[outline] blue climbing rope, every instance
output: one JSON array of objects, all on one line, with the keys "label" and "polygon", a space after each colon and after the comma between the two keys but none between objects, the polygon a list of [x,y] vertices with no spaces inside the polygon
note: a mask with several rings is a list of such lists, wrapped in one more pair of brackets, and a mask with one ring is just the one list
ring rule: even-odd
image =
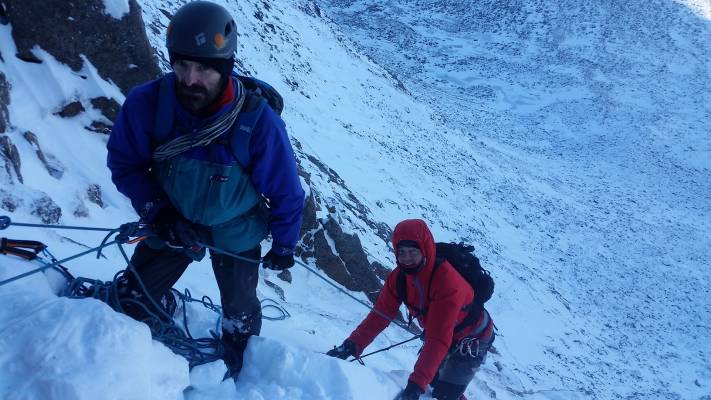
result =
[{"label": "blue climbing rope", "polygon": [[[125,307],[138,307],[148,317],[144,322],[148,324],[154,337],[188,360],[191,367],[214,361],[222,357],[224,349],[217,333],[221,320],[221,307],[213,303],[207,295],[198,300],[192,297],[187,289],[182,293],[174,289],[158,303],[149,295],[143,296],[149,299],[151,308],[133,298],[120,296],[121,285],[127,278],[125,273],[133,273],[143,293],[148,294],[140,278],[133,270],[130,260],[121,244],[133,243],[153,233],[146,226],[135,222],[124,224],[116,229],[58,225],[18,223],[5,216],[0,216],[0,231],[12,225],[16,226],[61,229],[69,229],[108,232],[99,246],[59,261],[45,249],[52,262],[47,263],[40,259],[44,266],[0,282],[1,286],[25,277],[54,267],[67,278],[68,283],[61,295],[73,298],[93,297],[106,303],[119,312],[126,313]],[[127,270],[119,271],[112,281],[106,282],[85,278],[75,278],[60,264],[97,251],[97,258],[101,257],[101,250],[112,245],[117,245],[128,266]],[[186,304],[196,302],[219,315],[215,331],[210,331],[212,337],[195,339],[190,332],[186,308]],[[395,324],[410,333],[410,329],[405,323],[390,317],[349,293],[315,270],[299,260],[295,260],[296,263],[331,286],[376,314]],[[277,310],[278,316],[262,316],[268,320],[283,320],[292,316],[275,301],[269,298],[261,300],[262,310]],[[197,244],[212,251],[257,264],[263,264],[263,259],[250,259],[220,248],[203,243]],[[176,298],[181,301],[182,311],[182,328],[176,324],[173,314],[177,306]],[[114,240],[108,240],[115,235]]]},{"label": "blue climbing rope", "polygon": [[[333,282],[304,263],[298,260],[295,260],[295,264],[300,265],[308,271],[350,298],[356,301],[378,315],[395,324],[410,333],[411,333],[410,329],[405,323],[392,318],[381,312],[369,304],[359,299],[346,291]],[[203,243],[198,243],[198,245],[219,253],[223,254],[246,261],[256,263],[262,263],[261,259],[257,260],[243,257],[228,251]]]},{"label": "blue climbing rope", "polygon": [[[2,286],[31,275],[50,269],[56,269],[68,282],[58,295],[70,298],[94,298],[107,304],[115,310],[125,314],[128,308],[138,309],[146,317],[141,321],[148,325],[154,338],[188,360],[190,368],[221,359],[224,353],[224,347],[218,333],[221,324],[222,308],[211,300],[209,296],[204,296],[200,299],[193,298],[187,288],[182,293],[172,288],[158,304],[149,294],[139,276],[133,272],[132,264],[122,245],[136,242],[138,238],[151,234],[145,227],[137,223],[129,223],[113,229],[40,224],[29,224],[12,222],[7,216],[0,216],[0,231],[12,225],[43,228],[76,229],[108,232],[99,246],[87,250],[75,255],[59,260],[45,247],[42,251],[43,256],[35,259],[43,266],[0,282]],[[129,267],[117,273],[112,280],[107,282],[81,277],[75,277],[61,264],[96,251],[99,258],[101,250],[116,244]],[[214,330],[210,330],[211,338],[195,338],[190,330],[187,309],[187,303],[197,303],[214,312],[218,315]],[[277,310],[277,315],[262,317],[269,320],[283,320],[291,316],[286,310],[273,300],[269,298],[262,300],[262,310]],[[149,300],[148,306],[125,292],[125,285],[128,273],[133,273],[142,294],[138,296]],[[175,314],[179,303],[182,310],[181,323],[177,324]]]}]

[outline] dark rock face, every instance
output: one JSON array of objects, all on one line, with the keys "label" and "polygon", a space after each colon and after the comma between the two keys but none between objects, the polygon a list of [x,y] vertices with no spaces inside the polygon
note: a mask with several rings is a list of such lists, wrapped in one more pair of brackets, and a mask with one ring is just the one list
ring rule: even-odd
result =
[{"label": "dark rock face", "polygon": [[19,152],[15,146],[7,135],[0,135],[0,156],[5,162],[5,168],[11,183],[12,181],[12,172],[14,171],[15,175],[20,183],[23,183],[23,178],[21,172],[21,164]]},{"label": "dark rock face", "polygon": [[278,285],[272,282],[265,278],[266,279],[263,279],[264,283],[271,288],[272,288],[282,301],[286,301],[285,296],[283,289]]},{"label": "dark rock face", "polygon": [[102,191],[100,185],[96,184],[90,184],[87,190],[87,196],[90,202],[98,205],[99,207],[104,208],[104,203],[102,197]]},{"label": "dark rock face", "polygon": [[349,234],[345,233],[334,219],[328,219],[324,226],[329,236],[334,242],[339,257],[342,261],[347,269],[356,289],[364,292],[373,303],[376,299],[381,287],[380,281],[372,269],[358,237],[356,234]]},{"label": "dark rock face", "polygon": [[311,188],[310,195],[306,200],[301,231],[301,239],[294,253],[303,260],[315,260],[317,267],[324,271],[329,277],[349,290],[364,292],[374,304],[382,286],[381,281],[386,279],[390,271],[378,263],[370,263],[357,235],[344,233],[333,214],[337,211],[329,209],[329,216],[324,219],[318,219],[317,213],[327,207],[321,204],[320,196],[311,183],[310,174],[302,168],[301,164],[305,158],[333,178],[333,183],[342,186],[348,193],[352,208],[357,214],[385,240],[390,236],[390,229],[385,225],[371,220],[367,209],[359,203],[356,197],[346,188],[344,183],[337,174],[314,157],[304,153],[301,145],[298,141],[293,140],[297,158],[299,174]]},{"label": "dark rock face", "polygon": [[76,116],[81,113],[85,111],[83,106],[80,101],[75,101],[65,105],[61,110],[55,113],[55,114],[64,118],[70,118]]},{"label": "dark rock face", "polygon": [[9,212],[14,212],[20,204],[22,204],[21,200],[15,196],[0,189],[0,208]]},{"label": "dark rock face", "polygon": [[384,281],[385,281],[391,272],[392,271],[376,261],[371,264],[373,271],[377,277]]},{"label": "dark rock face", "polygon": [[311,244],[311,251],[305,251],[304,255],[315,258],[316,265],[330,277],[349,290],[360,291],[364,292],[372,302],[376,300],[382,285],[378,276],[369,262],[357,235],[345,233],[333,218],[328,218],[321,228],[306,236],[309,240],[303,244]]},{"label": "dark rock face", "polygon": [[0,133],[3,133],[7,131],[9,124],[9,113],[8,109],[9,101],[9,91],[10,87],[8,83],[4,74],[0,71]]},{"label": "dark rock face", "polygon": [[101,111],[102,115],[110,121],[114,121],[120,109],[120,105],[113,99],[111,99],[104,97],[99,97],[91,99],[91,103],[93,107]]},{"label": "dark rock face", "polygon": [[129,0],[130,12],[118,20],[104,13],[104,0],[86,0],[75,2],[69,2],[61,0],[4,0],[7,18],[12,25],[12,33],[18,49],[18,56],[27,60],[34,58],[30,50],[33,46],[38,45],[59,60],[75,70],[81,70],[83,63],[80,55],[86,56],[104,79],[111,79],[125,93],[135,85],[157,77],[161,74],[153,50],[149,44],[137,0]]},{"label": "dark rock face", "polygon": [[62,216],[62,210],[49,196],[45,195],[31,203],[31,214],[39,217],[44,224],[57,224]]},{"label": "dark rock face", "polygon": [[50,154],[45,154],[42,150],[40,146],[39,141],[36,135],[29,131],[24,133],[24,137],[35,149],[38,157],[47,170],[49,174],[53,177],[60,180],[64,173],[65,168],[61,164],[55,157]]},{"label": "dark rock face", "polygon": [[98,133],[108,135],[111,133],[112,129],[112,125],[99,121],[92,121],[92,122],[89,126],[85,126],[85,129]]}]

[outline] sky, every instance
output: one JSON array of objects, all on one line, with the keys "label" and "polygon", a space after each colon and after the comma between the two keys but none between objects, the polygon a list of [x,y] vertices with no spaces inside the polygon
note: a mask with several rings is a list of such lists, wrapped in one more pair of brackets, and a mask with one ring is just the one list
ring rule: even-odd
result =
[{"label": "sky", "polygon": [[[402,218],[417,217],[428,220],[438,240],[470,240],[496,279],[497,289],[488,307],[499,329],[496,348],[467,389],[468,398],[529,399],[707,399],[711,389],[708,335],[711,306],[701,293],[709,291],[709,212],[703,205],[710,184],[704,159],[687,161],[694,167],[670,178],[651,168],[652,174],[621,174],[614,168],[589,171],[591,160],[571,154],[570,160],[552,162],[543,133],[534,130],[525,147],[515,139],[519,131],[504,129],[527,119],[502,119],[496,113],[482,115],[474,135],[457,124],[448,124],[437,107],[401,87],[395,75],[369,58],[338,24],[317,14],[313,3],[297,1],[274,4],[246,1],[227,5],[239,21],[244,69],[280,89],[285,99],[284,118],[302,167],[310,174],[311,191],[322,205],[318,218],[335,218],[346,232],[357,233],[371,261],[393,265],[389,245],[373,233],[368,221],[383,222],[391,227]],[[261,337],[250,342],[244,369],[237,383],[221,381],[225,369],[220,361],[188,370],[186,361],[152,339],[146,326],[114,312],[100,301],[56,297],[58,277],[53,273],[39,274],[1,287],[0,340],[0,399],[89,399],[100,393],[111,399],[161,398],[334,399],[392,398],[405,383],[420,345],[412,343],[371,357],[364,366],[326,357],[323,353],[346,338],[368,311],[297,264],[291,285],[265,270],[258,288],[259,299],[271,299],[290,314],[285,320],[265,322]],[[127,200],[113,189],[105,163],[105,137],[83,128],[102,116],[88,101],[102,94],[122,102],[124,97],[113,84],[100,78],[88,60],[79,75],[40,49],[33,50],[44,63],[35,65],[6,56],[0,65],[12,88],[9,108],[12,126],[7,134],[22,155],[23,184],[0,181],[19,200],[20,206],[8,215],[16,222],[39,222],[30,205],[46,193],[63,209],[62,224],[113,228],[136,217]],[[487,104],[500,111],[553,108],[545,125],[557,135],[569,134],[569,149],[582,147],[569,127],[573,115],[589,112],[586,91],[569,91],[570,97],[542,96],[502,77],[501,93]],[[11,227],[0,236],[44,241],[56,257],[66,257],[97,245],[103,237],[100,233]],[[105,258],[84,257],[65,264],[74,275],[109,281],[126,264],[117,249],[107,249]],[[640,201],[605,194],[615,188],[623,192],[659,179],[683,193],[674,204]],[[190,290],[194,297],[219,298],[208,260],[191,266],[175,287]],[[144,21],[163,32],[168,21],[159,8],[175,9],[176,1],[142,1]],[[190,304],[191,330],[207,337],[218,319],[212,311]],[[39,266],[7,256],[0,256],[0,281]],[[60,178],[49,174],[22,133],[34,132],[44,153],[64,172]],[[368,350],[374,350],[408,338],[409,334],[390,326]],[[73,99],[83,102],[87,111],[67,120],[52,114]],[[0,26],[0,53],[15,54],[9,26]],[[102,187],[103,208],[87,200],[86,188],[93,183]],[[127,1],[105,1],[106,13],[118,17],[127,11]],[[675,148],[705,149],[709,141],[683,137]],[[147,29],[152,46],[165,58],[162,37]],[[590,176],[598,172],[611,177],[612,189]],[[635,157],[642,170],[656,161]],[[266,283],[267,279],[284,290],[284,299]],[[696,182],[696,192],[678,182]],[[660,327],[677,339],[669,340],[659,333]],[[686,116],[669,121],[687,124]],[[695,109],[688,121],[700,118]],[[658,221],[672,215],[676,222]],[[363,293],[351,293],[365,302]]]}]

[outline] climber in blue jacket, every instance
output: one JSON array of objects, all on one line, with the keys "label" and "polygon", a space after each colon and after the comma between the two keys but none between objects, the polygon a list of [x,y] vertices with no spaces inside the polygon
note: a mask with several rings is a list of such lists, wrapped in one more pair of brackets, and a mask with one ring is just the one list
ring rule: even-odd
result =
[{"label": "climber in blue jacket", "polygon": [[[223,312],[222,337],[229,377],[236,377],[242,366],[243,353],[250,336],[259,334],[261,327],[261,306],[256,294],[261,242],[271,232],[273,245],[262,260],[265,267],[280,270],[294,266],[294,251],[301,227],[304,195],[297,172],[295,157],[280,114],[282,105],[281,98],[273,88],[253,78],[238,77],[232,73],[237,42],[236,23],[223,7],[207,1],[195,1],[186,4],[175,13],[168,28],[166,43],[173,72],[132,89],[121,108],[108,142],[108,166],[117,189],[128,197],[143,222],[151,226],[157,237],[140,243],[132,257],[126,293],[141,293],[141,286],[156,303],[168,292],[192,261],[200,258],[205,252],[198,244],[203,243],[241,256],[237,258],[211,251],[211,261],[220,292]],[[149,307],[150,301],[140,294],[135,298]],[[137,309],[131,315],[139,320],[146,315]]]}]

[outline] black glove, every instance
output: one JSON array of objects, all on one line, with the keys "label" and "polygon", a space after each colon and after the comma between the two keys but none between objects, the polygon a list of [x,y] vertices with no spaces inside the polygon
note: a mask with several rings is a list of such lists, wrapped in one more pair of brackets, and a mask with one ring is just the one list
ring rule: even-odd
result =
[{"label": "black glove", "polygon": [[408,383],[404,390],[397,395],[394,400],[418,400],[424,392],[418,385],[411,381],[408,381]]},{"label": "black glove", "polygon": [[356,351],[356,347],[355,343],[348,339],[346,339],[341,345],[330,350],[326,354],[329,356],[338,358],[346,360],[345,359],[351,356],[355,356]]},{"label": "black glove", "polygon": [[272,248],[263,258],[263,267],[274,270],[284,270],[293,267],[295,262],[293,253],[282,255],[277,254]]},{"label": "black glove", "polygon": [[183,218],[172,205],[167,205],[157,213],[152,224],[153,230],[159,238],[167,242],[170,246],[190,248],[196,247],[199,237],[195,231],[192,224]]}]

